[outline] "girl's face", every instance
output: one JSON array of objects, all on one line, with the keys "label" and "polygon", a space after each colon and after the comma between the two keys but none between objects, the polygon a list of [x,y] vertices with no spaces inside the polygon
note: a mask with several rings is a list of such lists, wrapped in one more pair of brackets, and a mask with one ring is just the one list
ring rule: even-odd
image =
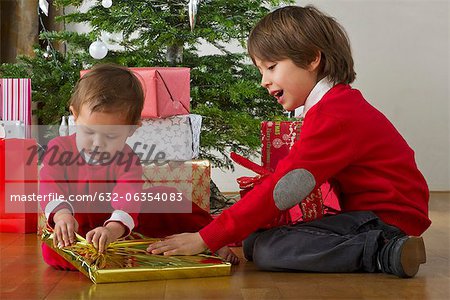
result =
[{"label": "girl's face", "polygon": [[92,112],[87,105],[83,105],[80,112],[78,113],[71,107],[77,127],[76,143],[79,151],[83,151],[91,158],[97,161],[107,162],[108,161],[123,150],[127,138],[132,135],[136,127],[129,124],[125,117],[117,113],[101,112]]},{"label": "girl's face", "polygon": [[268,90],[269,94],[273,96],[277,99],[278,103],[282,105],[285,110],[292,111],[299,107],[304,105],[307,98],[311,91],[318,81],[318,68],[320,61],[320,55],[315,60],[308,65],[306,69],[300,68],[290,59],[286,59],[278,61],[265,61],[255,58],[255,62],[262,76],[261,85]]}]

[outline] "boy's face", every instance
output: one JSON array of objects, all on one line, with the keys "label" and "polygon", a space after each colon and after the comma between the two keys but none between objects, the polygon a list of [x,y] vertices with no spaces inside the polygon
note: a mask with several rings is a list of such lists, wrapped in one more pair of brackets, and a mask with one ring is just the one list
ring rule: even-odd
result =
[{"label": "boy's face", "polygon": [[258,68],[262,76],[261,85],[268,90],[269,94],[275,97],[285,110],[291,111],[305,104],[306,99],[317,82],[318,67],[320,62],[320,56],[318,56],[306,69],[300,68],[290,59],[286,59],[278,61],[266,61],[255,58],[256,65]]},{"label": "boy's face", "polygon": [[87,105],[83,105],[79,113],[74,111],[73,107],[70,108],[74,116],[77,129],[76,141],[78,150],[83,151],[91,158],[95,160],[108,161],[123,150],[127,138],[134,133],[136,126],[130,125],[126,118],[120,114],[116,113],[102,112],[92,112]]}]

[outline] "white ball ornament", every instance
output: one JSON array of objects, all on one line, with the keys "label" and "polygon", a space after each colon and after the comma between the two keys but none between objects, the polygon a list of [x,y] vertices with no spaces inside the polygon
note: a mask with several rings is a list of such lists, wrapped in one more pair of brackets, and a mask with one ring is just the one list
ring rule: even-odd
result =
[{"label": "white ball ornament", "polygon": [[89,50],[90,55],[95,59],[102,59],[107,55],[108,51],[106,44],[100,41],[95,41],[90,45]]},{"label": "white ball ornament", "polygon": [[102,6],[105,8],[110,8],[112,5],[112,0],[102,0]]}]

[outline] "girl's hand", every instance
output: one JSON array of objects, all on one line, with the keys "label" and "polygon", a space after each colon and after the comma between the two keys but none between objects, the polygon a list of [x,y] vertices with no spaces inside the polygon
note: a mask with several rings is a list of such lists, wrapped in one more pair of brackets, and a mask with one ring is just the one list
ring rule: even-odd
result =
[{"label": "girl's hand", "polygon": [[194,233],[185,233],[168,236],[164,240],[153,243],[148,246],[147,251],[153,254],[163,254],[167,256],[172,255],[194,255],[206,251],[207,247],[203,240],[198,232]]},{"label": "girl's hand", "polygon": [[66,209],[62,209],[57,212],[53,215],[53,220],[55,224],[54,229],[54,236],[53,243],[54,247],[62,248],[63,247],[69,246],[75,243],[75,233],[78,229],[78,224],[76,220],[73,216],[70,210]]},{"label": "girl's hand", "polygon": [[103,253],[106,249],[109,244],[115,241],[122,236],[125,232],[125,227],[119,222],[110,222],[105,226],[101,226],[94,229],[90,231],[86,234],[86,239],[88,243],[92,243],[96,249],[98,249],[99,253]]}]

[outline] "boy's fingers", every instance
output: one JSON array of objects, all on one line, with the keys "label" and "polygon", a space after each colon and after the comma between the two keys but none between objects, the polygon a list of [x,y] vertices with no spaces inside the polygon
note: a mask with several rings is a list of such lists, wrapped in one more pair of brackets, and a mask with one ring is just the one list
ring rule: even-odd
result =
[{"label": "boy's fingers", "polygon": [[92,241],[92,242],[95,248],[98,249],[99,245],[99,240],[101,236],[101,235],[102,234],[97,231],[96,230],[93,236]]},{"label": "boy's fingers", "polygon": [[153,254],[157,255],[162,253],[165,252],[160,249],[153,249],[155,250],[151,250],[150,253]]},{"label": "boy's fingers", "polygon": [[86,240],[89,244],[90,243],[92,242],[92,238],[95,232],[95,231],[92,230],[90,231],[86,234]]},{"label": "boy's fingers", "polygon": [[60,241],[63,243],[63,246],[69,246],[69,244],[70,246],[68,233],[67,226],[65,223],[64,226],[61,227],[61,231],[62,239],[64,241]]},{"label": "boy's fingers", "polygon": [[232,264],[235,265],[239,264],[239,258],[233,255],[230,255],[232,256],[228,258],[227,261],[228,261]]},{"label": "boy's fingers", "polygon": [[[169,246],[165,246],[163,247],[162,247],[158,249],[152,251],[153,254],[159,254],[164,253],[168,251],[174,250],[174,247]],[[155,253],[156,250],[159,253]]]},{"label": "boy's fingers", "polygon": [[75,229],[73,225],[72,224],[68,224],[67,226],[68,230],[68,236],[70,244],[73,244],[75,240],[75,235],[74,233]]},{"label": "boy's fingers", "polygon": [[164,256],[168,256],[180,254],[178,253],[179,251],[178,249],[174,249],[172,250],[166,251],[164,252]]},{"label": "boy's fingers", "polygon": [[174,249],[175,248],[169,245],[166,246],[160,247],[157,249],[152,250],[151,253],[154,254],[159,254],[164,253],[166,252]]},{"label": "boy's fingers", "polygon": [[148,246],[147,251],[150,252],[153,250],[157,249],[164,246],[165,244],[165,242],[164,241],[161,241],[153,243]]},{"label": "boy's fingers", "polygon": [[105,234],[104,234],[99,237],[98,246],[99,244],[99,249],[98,249],[100,253],[103,253],[104,252],[107,241],[107,238]]},{"label": "boy's fingers", "polygon": [[57,225],[54,230],[53,244],[55,248],[57,247],[59,240],[59,228]]},{"label": "boy's fingers", "polygon": [[62,234],[60,229],[58,233],[56,236],[56,244],[55,246],[59,248],[62,248],[64,246]]}]

